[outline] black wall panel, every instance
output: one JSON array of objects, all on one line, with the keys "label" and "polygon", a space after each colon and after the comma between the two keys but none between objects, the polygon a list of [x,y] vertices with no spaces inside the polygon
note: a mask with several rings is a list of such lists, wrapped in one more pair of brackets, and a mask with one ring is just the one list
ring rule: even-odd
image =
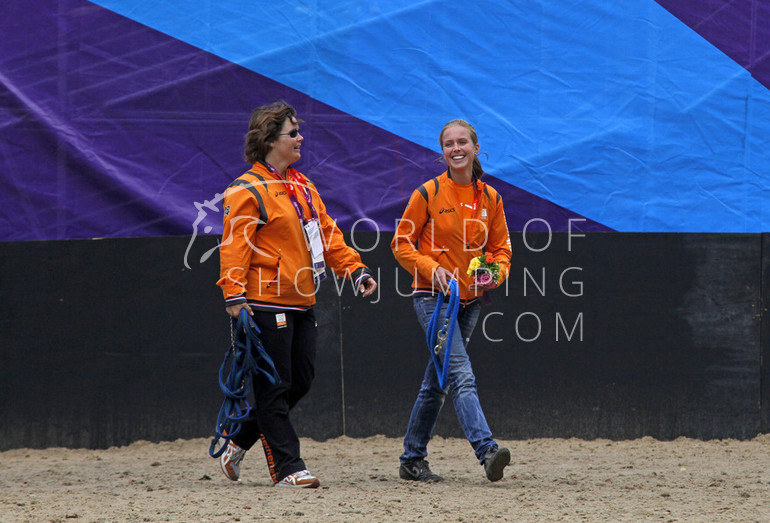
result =
[{"label": "black wall panel", "polygon": [[[197,262],[201,254],[217,244],[214,237],[199,237],[190,255],[190,270],[184,266],[188,237],[0,243],[0,287],[4,312],[0,320],[0,420],[0,448],[61,446],[98,448],[126,444],[139,439],[161,440],[212,435],[222,397],[217,380],[219,366],[230,342],[229,325],[218,286],[218,259],[214,257],[204,264]],[[341,434],[342,424],[338,309],[333,306],[319,308],[318,320],[322,328],[315,387],[296,411],[297,426],[306,435],[320,439]]]},{"label": "black wall panel", "polygon": [[[513,266],[512,292],[498,301],[500,309],[512,322],[500,323],[502,343],[490,345],[477,336],[477,366],[482,398],[499,433],[509,437],[583,437],[633,438],[648,435],[659,438],[692,437],[751,437],[759,431],[759,342],[756,315],[759,298],[757,279],[760,248],[757,236],[705,236],[664,234],[606,234],[577,239],[569,252],[563,237],[556,238],[549,252],[535,253],[519,250]],[[523,270],[545,267],[548,286],[544,295],[524,288]],[[532,342],[534,335],[517,331],[514,318],[534,319],[533,312],[542,323],[542,334]],[[582,281],[582,296],[569,297],[559,288],[557,275],[565,274],[564,282]],[[582,314],[582,342],[576,331],[570,341],[558,321],[559,316],[570,329]],[[506,397],[506,403],[493,400],[497,397]],[[570,266],[581,269],[564,273]],[[565,290],[574,293],[565,282]]]},{"label": "black wall panel", "polygon": [[[560,437],[606,438],[751,437],[770,428],[769,348],[770,235],[602,233],[573,238],[565,234],[513,233],[514,261],[507,287],[495,290],[483,312],[469,348],[483,406],[495,435],[501,438]],[[0,243],[0,448],[63,446],[101,448],[142,439],[155,440],[210,436],[222,397],[217,384],[217,370],[229,341],[228,323],[217,286],[218,259],[198,260],[217,243],[213,236],[197,237],[184,266],[189,237]],[[354,296],[349,283],[339,290],[331,278],[322,285],[316,310],[321,334],[314,387],[292,413],[300,435],[320,439],[337,436],[402,435],[429,355],[408,296],[409,276],[396,265],[389,248],[390,234],[358,233],[355,238],[367,263],[379,273],[380,293],[367,299]],[[440,435],[462,436],[449,400],[436,427]]]},{"label": "black wall panel", "polygon": [[[491,293],[491,304],[485,306],[469,347],[482,403],[493,433],[502,438],[560,437],[607,438],[659,437],[750,437],[760,432],[760,364],[759,321],[761,236],[757,235],[599,234],[578,237],[542,234],[513,235],[514,255],[509,284]],[[402,436],[429,355],[409,299],[396,295],[408,287],[405,270],[397,275],[389,251],[372,253],[383,272],[381,302],[370,306],[350,305],[343,318],[347,433],[353,437],[379,433]],[[436,432],[448,436],[462,436],[450,401],[446,402]]]},{"label": "black wall panel", "polygon": [[377,294],[366,298],[343,293],[341,297],[343,311],[342,322],[344,334],[342,348],[344,367],[346,434],[353,437],[363,437],[376,434],[391,436],[403,435],[429,356],[424,335],[416,319],[412,306],[412,298],[406,297],[411,291],[411,280],[406,272],[398,266],[390,251],[389,236],[377,250],[361,254],[364,261],[376,270],[379,287]]},{"label": "black wall panel", "polygon": [[762,295],[760,315],[761,317],[761,356],[761,432],[766,433],[770,433],[770,234],[762,234],[762,266],[761,277]]}]

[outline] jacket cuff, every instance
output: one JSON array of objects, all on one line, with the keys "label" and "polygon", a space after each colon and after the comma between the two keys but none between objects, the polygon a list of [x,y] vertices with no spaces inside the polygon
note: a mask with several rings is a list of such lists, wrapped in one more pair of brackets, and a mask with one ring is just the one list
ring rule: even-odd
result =
[{"label": "jacket cuff", "polygon": [[364,281],[372,277],[367,268],[365,267],[361,267],[352,273],[351,277],[351,281],[353,282],[355,288],[357,289],[360,284]]},{"label": "jacket cuff", "polygon": [[244,292],[241,294],[232,296],[225,298],[225,306],[227,307],[243,303],[247,303],[247,299]]}]

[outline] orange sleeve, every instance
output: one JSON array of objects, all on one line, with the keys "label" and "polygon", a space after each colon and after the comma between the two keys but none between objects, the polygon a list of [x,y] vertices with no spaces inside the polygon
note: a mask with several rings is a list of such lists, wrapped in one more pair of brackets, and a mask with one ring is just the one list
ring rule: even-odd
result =
[{"label": "orange sleeve", "polygon": [[244,186],[232,186],[225,191],[223,202],[223,233],[220,248],[220,278],[216,284],[222,288],[227,305],[245,302],[247,275],[256,243],[256,232],[261,222],[255,197]]},{"label": "orange sleeve", "polygon": [[439,267],[439,263],[431,257],[420,252],[418,248],[418,243],[425,227],[429,220],[427,202],[419,191],[415,189],[398,224],[391,245],[392,252],[399,264],[413,275],[417,272],[427,281],[431,281],[435,270]]}]

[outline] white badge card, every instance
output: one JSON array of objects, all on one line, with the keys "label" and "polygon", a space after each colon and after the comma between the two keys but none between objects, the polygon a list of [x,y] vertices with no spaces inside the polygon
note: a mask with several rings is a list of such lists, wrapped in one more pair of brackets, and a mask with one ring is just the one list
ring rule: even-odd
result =
[{"label": "white badge card", "polygon": [[307,239],[312,261],[314,272],[314,277],[316,282],[323,280],[326,276],[325,271],[325,264],[323,254],[323,244],[318,220],[314,219],[304,225],[305,234]]}]

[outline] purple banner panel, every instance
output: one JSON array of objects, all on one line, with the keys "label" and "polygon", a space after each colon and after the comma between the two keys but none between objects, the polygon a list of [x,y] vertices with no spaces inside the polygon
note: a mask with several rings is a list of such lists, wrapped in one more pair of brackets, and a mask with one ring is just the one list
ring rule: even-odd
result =
[{"label": "purple banner panel", "polygon": [[[0,169],[4,182],[0,188],[0,241],[10,241],[110,237],[189,235],[199,226],[198,232],[221,232],[221,215],[216,212],[218,196],[231,180],[249,168],[242,159],[242,145],[250,111],[256,106],[282,98],[295,106],[303,120],[303,157],[296,167],[317,183],[329,210],[344,231],[353,228],[392,231],[414,187],[443,171],[434,152],[341,112],[292,89],[83,0],[62,0],[53,4],[40,0],[4,3],[0,25],[3,41],[0,53]],[[510,229],[519,230],[534,217],[548,222],[554,230],[567,230],[567,219],[583,217],[497,180],[493,184],[505,198]],[[587,220],[574,223],[573,230],[609,230],[601,224]]]},{"label": "purple banner panel", "polygon": [[655,0],[663,7],[750,72],[753,77],[765,86],[770,88],[770,0]]}]

